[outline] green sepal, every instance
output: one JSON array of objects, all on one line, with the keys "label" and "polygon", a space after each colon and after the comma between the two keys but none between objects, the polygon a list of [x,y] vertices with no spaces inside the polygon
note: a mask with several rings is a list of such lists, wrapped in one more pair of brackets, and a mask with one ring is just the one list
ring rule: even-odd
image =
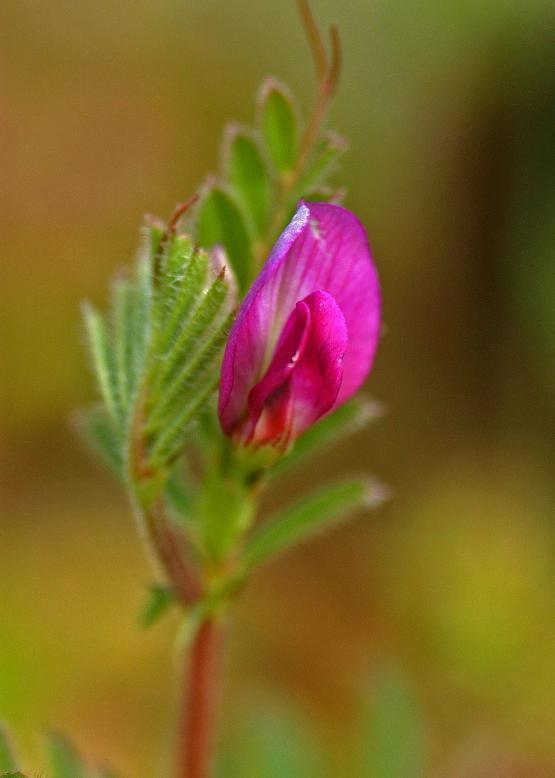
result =
[{"label": "green sepal", "polygon": [[151,584],[148,588],[146,600],[143,608],[140,614],[140,625],[145,628],[149,627],[157,621],[169,610],[171,606],[177,602],[177,598],[174,590],[166,585],[160,584]]},{"label": "green sepal", "polygon": [[87,772],[79,754],[71,742],[64,736],[58,733],[49,732],[46,736],[46,755],[49,766],[49,778],[87,778]]},{"label": "green sepal", "polygon": [[0,726],[0,773],[18,770],[18,766],[11,740],[6,729],[2,726]]},{"label": "green sepal", "polygon": [[261,153],[256,135],[247,128],[232,123],[226,130],[223,151],[223,160],[226,178],[247,215],[254,232],[258,236],[263,235],[268,225],[270,207],[272,192],[272,184],[264,161]]},{"label": "green sepal", "polygon": [[121,438],[111,418],[104,407],[100,405],[96,405],[80,411],[75,416],[76,426],[82,438],[97,455],[103,464],[115,475],[119,478],[123,478],[123,469],[124,457],[122,451],[122,443]]},{"label": "green sepal", "polygon": [[282,174],[287,174],[293,170],[297,161],[298,145],[298,134],[296,113],[292,96],[287,88],[272,78],[268,78],[264,83],[261,89],[258,102],[259,114],[259,124],[269,156],[278,171]]},{"label": "green sepal", "polygon": [[286,455],[279,459],[269,471],[269,476],[275,478],[290,470],[312,454],[319,452],[324,448],[362,429],[369,423],[383,414],[382,406],[377,402],[361,397],[356,397],[344,404],[311,427],[297,440],[292,448]]},{"label": "green sepal", "polygon": [[269,519],[256,530],[247,541],[243,553],[243,559],[247,569],[262,564],[278,554],[318,534],[344,519],[354,511],[377,502],[380,495],[375,485],[364,480],[351,480],[334,484],[320,489],[314,493],[302,498],[295,504],[287,507]]},{"label": "green sepal", "polygon": [[209,185],[204,193],[198,212],[196,237],[200,245],[207,249],[219,245],[223,247],[228,257],[242,292],[246,291],[252,279],[253,267],[253,251],[249,234],[240,210],[231,196],[221,185],[215,183]]}]

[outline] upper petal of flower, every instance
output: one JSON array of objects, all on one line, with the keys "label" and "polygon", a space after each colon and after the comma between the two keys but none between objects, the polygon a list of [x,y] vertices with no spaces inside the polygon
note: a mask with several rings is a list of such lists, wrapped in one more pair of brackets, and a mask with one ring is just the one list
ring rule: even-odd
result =
[{"label": "upper petal of flower", "polygon": [[219,405],[220,421],[225,432],[230,433],[247,417],[249,393],[265,374],[272,361],[283,329],[297,303],[317,291],[326,292],[333,297],[343,315],[346,324],[348,340],[343,360],[343,378],[334,404],[338,405],[347,399],[360,387],[371,367],[378,341],[380,321],[380,300],[379,283],[364,229],[352,213],[337,205],[301,202],[295,216],[277,242],[269,258],[243,303],[229,337],[222,366]]}]

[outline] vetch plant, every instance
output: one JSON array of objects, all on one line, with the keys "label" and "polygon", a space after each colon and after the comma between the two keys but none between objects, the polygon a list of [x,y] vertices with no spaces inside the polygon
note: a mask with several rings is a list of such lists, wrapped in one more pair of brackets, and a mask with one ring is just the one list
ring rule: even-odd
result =
[{"label": "vetch plant", "polygon": [[[266,486],[313,451],[369,420],[372,406],[355,396],[372,367],[380,332],[380,290],[364,227],[340,202],[343,194],[329,182],[346,145],[344,139],[324,129],[326,114],[340,71],[340,43],[336,27],[331,27],[331,56],[326,50],[305,0],[298,4],[317,66],[319,88],[315,106],[300,134],[297,108],[288,88],[269,78],[259,92],[255,128],[232,125],[225,132],[220,175],[210,177],[193,198],[178,207],[167,224],[149,218],[136,267],[119,275],[113,284],[110,311],[106,316],[86,304],[84,320],[101,402],[80,414],[81,431],[127,489],[137,520],[160,577],[151,587],[143,618],[148,625],[170,607],[180,608],[183,621],[180,637],[184,666],[182,718],[178,725],[177,778],[209,778],[214,764],[216,707],[220,683],[219,663],[226,622],[234,601],[254,568],[361,507],[377,504],[383,493],[371,479],[352,477],[330,484],[260,522],[259,501]],[[55,740],[59,759],[53,762],[52,778],[86,776],[85,768],[67,767],[70,751]]]}]

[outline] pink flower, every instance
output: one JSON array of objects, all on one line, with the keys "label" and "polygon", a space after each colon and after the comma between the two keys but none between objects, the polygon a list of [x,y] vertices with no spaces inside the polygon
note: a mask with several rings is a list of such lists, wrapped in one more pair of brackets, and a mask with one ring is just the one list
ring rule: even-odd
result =
[{"label": "pink flower", "polygon": [[219,401],[220,422],[225,433],[246,444],[271,444],[284,448],[323,415],[342,404],[358,390],[370,371],[378,342],[380,323],[380,293],[377,273],[372,260],[364,228],[352,213],[337,205],[301,202],[295,216],[278,240],[260,274],[242,304],[228,339],[222,366]]}]

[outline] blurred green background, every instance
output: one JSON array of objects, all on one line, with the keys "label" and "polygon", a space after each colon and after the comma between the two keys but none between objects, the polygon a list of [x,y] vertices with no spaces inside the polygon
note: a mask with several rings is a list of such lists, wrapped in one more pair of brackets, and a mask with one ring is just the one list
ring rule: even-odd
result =
[{"label": "blurred green background", "polygon": [[[331,124],[353,141],[339,181],[349,188],[347,203],[366,223],[383,284],[386,331],[367,391],[386,404],[389,413],[370,429],[310,463],[287,483],[292,494],[339,471],[370,470],[392,487],[395,497],[387,506],[283,558],[257,574],[241,601],[230,637],[224,705],[227,737],[241,725],[248,734],[278,706],[310,722],[313,737],[338,778],[349,775],[358,735],[371,750],[385,704],[386,738],[395,738],[386,713],[401,693],[401,718],[411,716],[425,768],[368,768],[376,778],[547,778],[555,775],[555,653],[552,482],[555,359],[555,9],[551,0],[419,0],[313,0],[321,23],[339,22],[346,61]],[[40,729],[51,724],[70,732],[86,755],[107,758],[130,778],[168,774],[177,693],[171,619],[142,634],[135,619],[150,573],[121,492],[83,450],[71,429],[71,410],[92,397],[78,309],[83,297],[102,304],[112,271],[134,256],[143,212],[166,216],[217,164],[219,140],[226,119],[251,120],[256,87],[268,72],[286,80],[307,107],[314,93],[313,69],[292,0],[263,4],[250,0],[3,1],[0,13],[1,197],[2,492],[0,590],[0,718],[11,721],[21,747],[38,766]],[[394,698],[382,701],[385,677]]]}]

